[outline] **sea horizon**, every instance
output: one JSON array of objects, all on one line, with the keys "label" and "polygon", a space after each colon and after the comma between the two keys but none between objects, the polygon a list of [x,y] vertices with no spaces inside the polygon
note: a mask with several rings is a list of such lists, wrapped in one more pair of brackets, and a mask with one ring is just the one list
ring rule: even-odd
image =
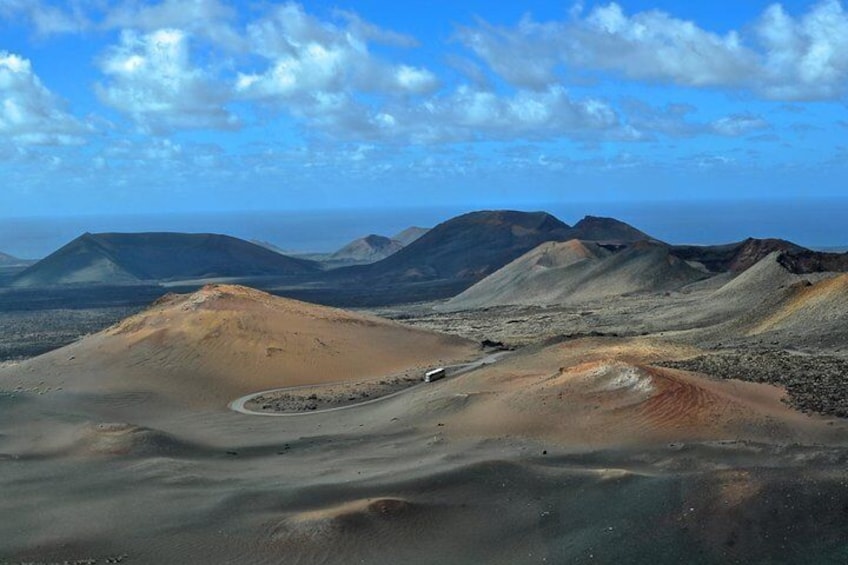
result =
[{"label": "sea horizon", "polygon": [[803,246],[821,250],[848,248],[848,237],[843,228],[842,218],[848,216],[848,198],[751,201],[553,203],[517,206],[465,206],[439,207],[207,212],[181,212],[18,217],[0,218],[0,252],[31,260],[43,258],[84,233],[161,231],[195,233],[219,233],[247,240],[271,244],[287,253],[324,253],[334,251],[353,240],[373,233],[389,237],[411,226],[430,227],[466,212],[485,209],[507,209],[548,212],[571,225],[587,215],[612,217],[630,224],[656,238],[674,244],[712,245],[738,241],[749,237],[786,239]]}]

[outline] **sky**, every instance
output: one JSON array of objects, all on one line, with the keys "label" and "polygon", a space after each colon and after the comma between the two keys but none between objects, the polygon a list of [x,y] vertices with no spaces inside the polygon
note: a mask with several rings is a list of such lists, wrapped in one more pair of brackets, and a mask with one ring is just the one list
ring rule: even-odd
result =
[{"label": "sky", "polygon": [[797,201],[848,198],[848,6],[839,0],[770,2],[639,0],[613,2],[440,0],[296,2],[197,0],[0,0],[0,217],[245,210],[284,210],[448,206],[529,208],[551,202]]}]

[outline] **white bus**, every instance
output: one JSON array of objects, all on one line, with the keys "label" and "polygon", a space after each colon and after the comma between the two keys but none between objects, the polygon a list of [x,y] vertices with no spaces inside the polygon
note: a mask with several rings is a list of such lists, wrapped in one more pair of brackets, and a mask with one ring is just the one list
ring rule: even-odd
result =
[{"label": "white bus", "polygon": [[432,382],[440,379],[445,377],[446,373],[444,368],[437,368],[426,372],[424,376],[424,382]]}]

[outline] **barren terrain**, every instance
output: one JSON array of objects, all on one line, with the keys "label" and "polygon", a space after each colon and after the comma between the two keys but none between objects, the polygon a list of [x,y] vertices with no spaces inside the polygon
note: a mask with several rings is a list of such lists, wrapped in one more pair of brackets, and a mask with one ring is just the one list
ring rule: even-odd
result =
[{"label": "barren terrain", "polygon": [[[235,287],[208,287],[195,294],[167,297],[139,314],[49,354],[0,366],[0,515],[14,518],[0,521],[0,563],[368,563],[845,562],[848,495],[848,424],[842,417],[845,357],[844,319],[819,316],[818,296],[841,297],[840,283],[829,277],[796,287],[791,276],[766,293],[745,294],[745,279],[736,279],[734,300],[718,299],[726,280],[677,291],[614,297],[567,306],[510,306],[455,312],[435,312],[433,302],[356,312],[318,307]],[[483,339],[516,348],[486,365],[426,385],[419,380],[426,368],[481,359]],[[293,385],[250,401],[245,407],[289,417],[273,418],[235,413],[228,403],[249,394]]]}]

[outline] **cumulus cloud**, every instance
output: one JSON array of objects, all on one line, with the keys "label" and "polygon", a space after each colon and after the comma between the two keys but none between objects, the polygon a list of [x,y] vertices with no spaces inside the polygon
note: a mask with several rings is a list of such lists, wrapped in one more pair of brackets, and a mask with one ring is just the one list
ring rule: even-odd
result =
[{"label": "cumulus cloud", "polygon": [[691,86],[710,86],[723,84],[729,77],[744,77],[755,65],[753,54],[742,46],[736,32],[722,36],[702,30],[691,22],[680,20],[660,11],[650,11],[627,16],[618,4],[611,4],[593,9],[584,19],[577,18],[561,22],[536,22],[526,16],[515,27],[497,27],[484,23],[476,28],[460,28],[459,39],[469,47],[497,73],[513,84],[529,88],[541,88],[563,79],[561,66],[567,66],[566,70],[583,69],[614,71],[631,78],[650,80],[665,79]]},{"label": "cumulus cloud", "polygon": [[112,46],[99,61],[99,65],[108,80],[97,85],[97,93],[103,102],[130,116],[144,129],[151,132],[163,132],[184,128],[212,128],[225,129],[239,127],[238,119],[224,107],[229,97],[228,89],[210,73],[192,62],[189,47],[189,36],[179,29],[167,28],[143,34],[133,31],[123,31],[118,45]]},{"label": "cumulus cloud", "polygon": [[79,0],[72,0],[58,6],[46,3],[41,0],[0,0],[0,18],[11,20],[22,18],[28,21],[39,35],[47,35],[73,33],[80,33],[90,28],[92,24],[88,11],[90,2]]},{"label": "cumulus cloud", "polygon": [[47,89],[32,69],[30,61],[13,53],[0,51],[0,138],[11,138],[15,143],[32,144],[74,144],[82,142],[87,130],[85,126],[66,111],[64,102]]},{"label": "cumulus cloud", "polygon": [[640,81],[658,81],[693,87],[725,87],[750,90],[769,99],[784,100],[834,99],[845,95],[848,85],[848,16],[839,0],[824,0],[812,6],[806,14],[794,19],[777,4],[770,6],[748,31],[719,34],[699,27],[696,23],[656,10],[628,14],[616,3],[599,6],[584,15],[578,11],[565,21],[538,22],[526,17],[513,27],[496,27],[484,22],[477,26],[460,28],[458,38],[502,78],[519,87],[541,89],[568,79],[573,74],[583,72],[605,72]]},{"label": "cumulus cloud", "polygon": [[369,51],[369,40],[389,41],[393,44],[405,44],[404,36],[383,31],[356,18],[347,15],[345,26],[322,21],[306,13],[301,5],[289,3],[275,8],[269,16],[249,25],[247,29],[248,41],[252,51],[266,60],[268,65],[259,71],[239,73],[235,89],[244,97],[278,103],[306,113],[312,113],[313,106],[336,107],[335,103],[327,105],[327,100],[348,99],[353,92],[375,93],[385,95],[420,95],[433,92],[440,84],[434,73],[426,69],[409,65],[387,63]]},{"label": "cumulus cloud", "polygon": [[99,25],[103,29],[131,29],[144,32],[153,32],[163,29],[178,29],[189,32],[196,37],[203,37],[218,46],[233,50],[243,50],[245,46],[243,39],[232,24],[237,18],[237,13],[232,6],[218,0],[166,0],[156,3],[143,3],[133,0],[125,0],[108,10]]},{"label": "cumulus cloud", "polygon": [[769,98],[790,100],[832,99],[845,95],[848,79],[848,15],[839,0],[824,0],[799,19],[795,19],[788,15],[779,4],[772,5],[765,12],[756,26],[756,33],[765,50],[765,60],[762,71],[762,89]]}]

